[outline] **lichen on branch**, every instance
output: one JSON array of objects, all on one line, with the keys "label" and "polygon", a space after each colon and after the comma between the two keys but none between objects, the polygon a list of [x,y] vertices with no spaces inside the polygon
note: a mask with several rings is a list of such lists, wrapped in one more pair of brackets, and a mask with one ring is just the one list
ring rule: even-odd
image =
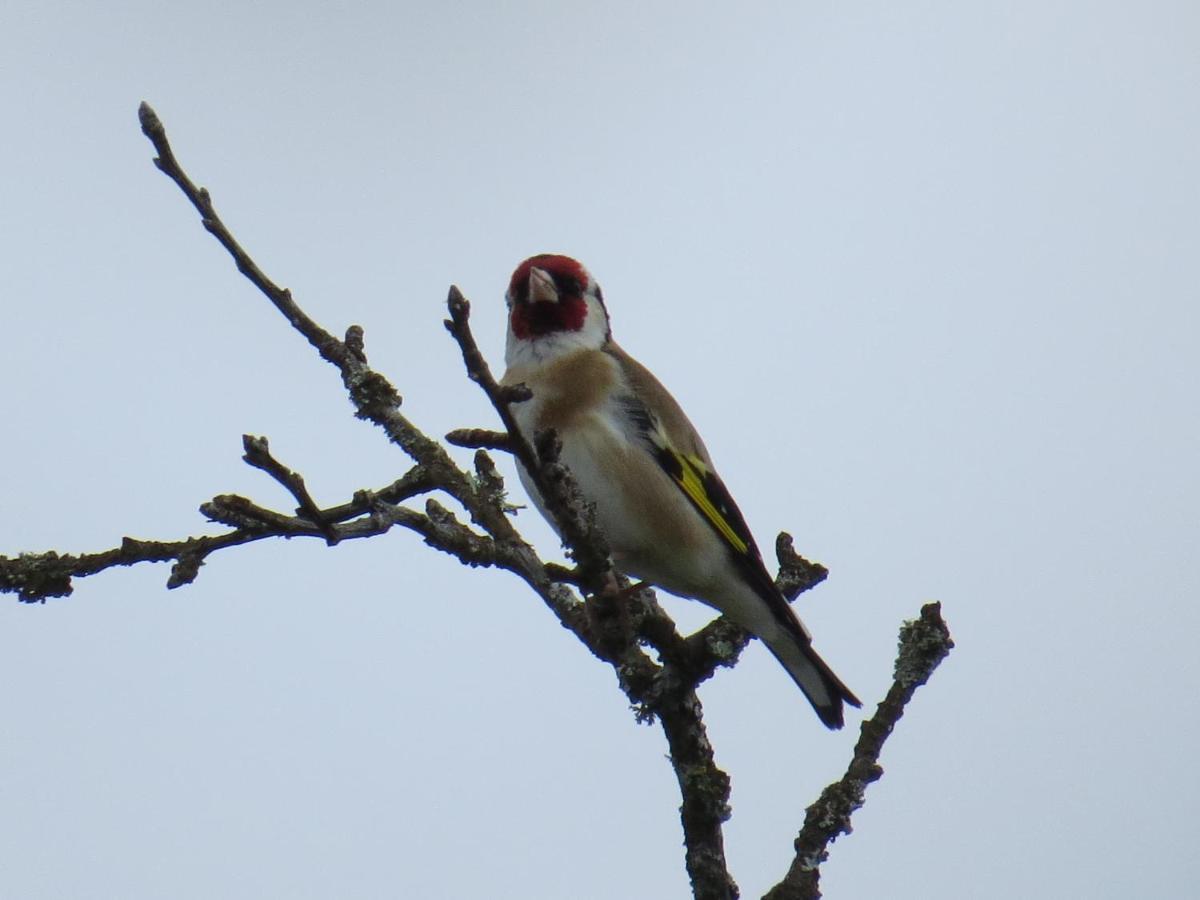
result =
[{"label": "lichen on branch", "polygon": [[[316,504],[301,473],[276,459],[265,436],[242,436],[243,460],[284,487],[297,505],[290,511],[272,510],[240,495],[221,494],[200,505],[202,515],[226,531],[171,541],[122,538],[117,547],[95,553],[73,554],[48,551],[0,558],[0,589],[27,603],[71,595],[75,581],[115,567],[150,562],[171,562],[168,589],[192,583],[211,555],[242,544],[277,538],[315,538],[329,545],[383,534],[397,526],[416,533],[429,546],[454,556],[465,565],[500,568],[518,576],[587,650],[609,666],[640,722],[657,722],[663,730],[682,799],[685,863],[696,899],[729,900],[739,895],[724,854],[722,826],[730,814],[730,777],[717,766],[696,688],[722,667],[734,666],[751,635],[722,616],[690,636],[682,636],[648,587],[634,588],[613,569],[606,544],[559,454],[558,436],[548,431],[531,442],[517,429],[511,406],[529,399],[528,388],[498,385],[470,330],[470,303],[455,286],[449,289],[446,326],[459,348],[468,377],[482,389],[496,412],[501,429],[461,428],[445,436],[448,444],[475,450],[472,468],[457,465],[445,444],[427,435],[401,413],[402,396],[389,380],[368,365],[363,327],[351,324],[340,339],[311,319],[292,296],[263,272],[221,219],[206,188],[197,186],[182,168],[154,111],[143,102],[138,111],[143,132],[156,149],[155,165],[178,186],[199,214],[202,226],[227,250],[235,266],[340,375],[357,417],[376,425],[413,460],[411,468],[392,484],[358,490],[345,502],[324,508]],[[850,817],[864,802],[866,787],[882,775],[878,757],[909,701],[954,645],[937,604],[931,604],[902,629],[894,681],[873,717],[864,722],[845,776],[825,789],[807,812],[787,875],[766,895],[773,900],[819,897],[819,872],[834,838],[850,832]],[[516,529],[502,479],[488,451],[509,453],[528,471],[558,527],[573,568],[543,561]],[[775,548],[780,567],[777,583],[789,601],[823,581],[827,570],[795,553],[790,535],[780,534]],[[421,510],[407,503],[424,497]]]}]

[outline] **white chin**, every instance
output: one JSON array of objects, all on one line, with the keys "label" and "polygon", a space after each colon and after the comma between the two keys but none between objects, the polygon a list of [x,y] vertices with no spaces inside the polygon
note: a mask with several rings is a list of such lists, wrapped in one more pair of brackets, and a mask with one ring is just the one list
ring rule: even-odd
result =
[{"label": "white chin", "polygon": [[513,332],[510,323],[507,335],[505,360],[509,367],[524,365],[544,364],[558,358],[580,350],[594,350],[602,348],[607,341],[608,325],[604,308],[588,297],[588,311],[581,328],[575,331],[559,331],[518,339]]}]

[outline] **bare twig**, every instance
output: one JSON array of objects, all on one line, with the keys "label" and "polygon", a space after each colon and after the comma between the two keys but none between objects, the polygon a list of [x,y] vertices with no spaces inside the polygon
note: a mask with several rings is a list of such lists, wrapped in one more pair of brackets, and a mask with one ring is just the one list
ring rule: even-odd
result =
[{"label": "bare twig", "polygon": [[337,542],[336,530],[323,518],[324,514],[314,501],[308,491],[302,476],[283,465],[270,454],[268,439],[243,434],[243,444],[245,452],[243,459],[250,465],[266,472],[290,492],[298,504],[298,511],[322,531],[331,546]]},{"label": "bare twig", "polygon": [[[402,478],[376,491],[359,491],[351,502],[322,510],[313,504],[300,518],[264,508],[241,496],[222,494],[201,505],[200,510],[210,520],[233,528],[221,535],[189,537],[178,541],[146,540],[124,537],[117,548],[88,554],[24,553],[14,558],[0,556],[0,593],[15,593],[22,602],[44,602],[47,598],[67,596],[73,592],[73,579],[87,577],[116,566],[129,566],[146,562],[174,562],[166,587],[173,589],[193,582],[207,557],[221,549],[270,538],[320,537],[331,543],[381,534],[398,524],[422,535],[426,542],[450,553],[465,548],[479,565],[487,554],[460,532],[429,521],[426,516],[396,504],[434,488],[426,471],[416,466]],[[304,479],[271,460],[301,487]],[[265,450],[265,439],[261,439],[259,450]],[[267,470],[267,465],[251,464]]]},{"label": "bare twig", "polygon": [[319,326],[296,306],[288,289],[280,287],[267,277],[231,234],[217,214],[207,189],[195,185],[179,164],[169,143],[163,126],[157,115],[147,102],[139,105],[138,113],[143,133],[152,142],[158,155],[154,161],[156,166],[177,184],[200,214],[204,228],[218,240],[231,255],[239,271],[261,290],[297,331],[302,333],[324,358],[340,366],[344,356],[351,354],[346,346]]},{"label": "bare twig", "polygon": [[446,435],[447,442],[456,446],[472,449],[480,448],[497,450],[512,453],[514,449],[511,439],[506,433],[484,429],[473,428],[469,429],[457,429],[450,432]]},{"label": "bare twig", "polygon": [[[460,503],[496,544],[494,564],[513,572],[529,584],[566,627],[586,639],[586,620],[569,590],[548,578],[544,565],[511,524],[497,484],[499,476],[489,479],[473,478],[453,463],[444,447],[414,426],[400,411],[401,397],[389,381],[367,365],[362,328],[350,325],[344,342],[336,339],[301,310],[289,293],[269,279],[232,235],[218,215],[207,190],[196,186],[180,165],[171,148],[162,123],[146,102],[138,109],[143,132],[152,142],[158,155],[154,164],[177,184],[201,216],[204,227],[225,247],[240,270],[318,351],[322,357],[337,367],[359,417],[381,426],[388,436],[417,462],[423,482],[431,488],[444,491]],[[444,524],[426,534],[427,539],[447,540],[456,532],[452,525]],[[463,541],[460,546],[471,564],[479,564],[478,548]],[[523,395],[520,389],[498,389],[492,381],[492,389],[511,402]]]},{"label": "bare twig", "polygon": [[918,687],[926,683],[933,672],[954,646],[938,602],[923,606],[919,619],[907,622],[901,627],[893,684],[873,717],[863,722],[850,764],[841,779],[825,788],[820,797],[807,811],[804,824],[795,842],[796,856],[783,880],[766,894],[765,900],[815,900],[821,896],[819,888],[820,864],[828,857],[828,847],[839,835],[851,833],[851,815],[864,804],[866,786],[882,777],[883,771],[878,762],[882,748]]},{"label": "bare twig", "polygon": [[[640,720],[661,723],[681,793],[687,868],[696,898],[730,900],[739,894],[724,857],[722,825],[729,815],[729,777],[716,766],[695,688],[719,667],[733,665],[750,636],[722,617],[685,640],[659,605],[652,590],[632,587],[613,570],[604,539],[594,526],[592,513],[559,458],[560,444],[554,432],[530,436],[520,433],[510,407],[531,397],[525,385],[501,385],[495,380],[469,329],[469,304],[456,287],[449,290],[447,327],[461,349],[468,376],[482,387],[505,430],[459,429],[446,436],[449,443],[477,450],[473,472],[458,467],[441,444],[425,435],[400,413],[401,397],[389,381],[368,366],[362,328],[352,324],[340,341],[304,313],[288,292],[266,276],[222,222],[206,189],[197,186],[182,169],[153,110],[144,102],[138,110],[143,130],[157,151],[156,166],[176,183],[201,216],[202,224],[230,254],[237,267],[340,374],[358,416],[376,424],[417,463],[401,478],[380,490],[359,490],[349,502],[323,509],[315,503],[301,475],[274,459],[265,438],[244,437],[245,460],[283,485],[298,504],[294,515],[277,512],[236,495],[219,495],[200,508],[210,519],[231,527],[227,533],[167,542],[123,539],[119,548],[80,556],[45,553],[0,558],[0,588],[30,602],[71,593],[73,580],[110,567],[148,561],[173,561],[168,588],[192,582],[208,555],[227,547],[274,537],[321,537],[328,543],[381,534],[398,525],[420,534],[426,543],[468,564],[500,567],[518,575],[593,654],[609,663]],[[895,683],[873,718],[865,723],[849,769],[811,808],[796,843],[797,856],[785,878],[768,894],[773,900],[818,897],[819,865],[836,835],[849,832],[850,815],[862,804],[866,785],[880,777],[878,754],[912,694],[953,646],[935,604],[903,629]],[[503,481],[486,450],[510,452],[533,481],[575,564],[571,569],[543,562],[512,525]],[[789,535],[781,534],[776,547],[781,569],[776,582],[789,600],[820,582],[827,571],[795,554]],[[431,496],[422,513],[400,504],[406,499],[435,491],[449,495],[470,518],[470,525]],[[568,584],[592,596],[581,603]],[[645,652],[643,643],[658,651],[658,663]]]},{"label": "bare twig", "polygon": [[388,380],[369,368],[365,361],[362,328],[353,325],[347,332],[347,343],[337,339],[313,320],[295,303],[289,290],[280,287],[268,278],[233,236],[217,213],[208,190],[197,186],[181,167],[168,141],[164,127],[152,108],[144,101],[139,107],[139,118],[143,132],[153,144],[157,154],[155,165],[176,183],[200,214],[203,227],[217,239],[232,257],[239,272],[246,276],[325,359],[338,368],[359,417],[371,421],[384,429],[388,436],[415,460],[428,466],[445,484],[446,489],[457,497],[460,490],[469,493],[469,480],[454,465],[440,444],[420,432],[399,412],[401,397]]}]

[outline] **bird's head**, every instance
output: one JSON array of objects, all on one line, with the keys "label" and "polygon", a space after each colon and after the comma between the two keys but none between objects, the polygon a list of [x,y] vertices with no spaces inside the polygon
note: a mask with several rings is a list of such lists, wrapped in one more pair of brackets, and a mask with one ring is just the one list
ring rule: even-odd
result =
[{"label": "bird's head", "polygon": [[585,268],[574,259],[563,255],[541,254],[527,259],[518,266],[512,275],[506,296],[509,312],[507,357],[511,366],[515,355],[543,359],[578,349],[598,349],[610,340],[609,320],[599,287]]}]

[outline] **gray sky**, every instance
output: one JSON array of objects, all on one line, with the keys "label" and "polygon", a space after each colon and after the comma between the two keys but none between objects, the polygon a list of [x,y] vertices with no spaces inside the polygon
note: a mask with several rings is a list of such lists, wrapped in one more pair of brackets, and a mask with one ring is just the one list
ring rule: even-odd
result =
[{"label": "gray sky", "polygon": [[[281,489],[239,462],[241,433],[264,434],[326,504],[392,480],[408,462],[353,416],[337,377],[238,274],[172,184],[154,170],[134,112],[144,98],[160,112],[182,160],[260,263],[330,329],[363,324],[371,361],[405,393],[407,414],[432,434],[494,421],[440,325],[451,281],[474,301],[476,335],[500,366],[505,280],[522,257],[551,249],[579,256],[604,286],[618,339],[669,384],[700,429],[762,545],[784,528],[833,575],[800,604],[822,653],[870,706],[888,687],[899,621],[940,599],[959,648],[915,701],[884,754],[885,776],[823,870],[829,898],[1191,897],[1200,878],[1193,838],[1200,704],[1197,456],[1200,13],[1194,3],[780,3],[704,12],[689,4],[205,4],[7,3],[0,16],[0,98],[7,127],[0,149],[0,372],[5,388],[0,552],[103,550],[127,535],[173,539],[206,530],[198,503],[234,491],[286,509]],[[592,659],[510,575],[468,570],[399,533],[330,550],[315,541],[256,545],[212,558],[193,587],[167,593],[165,566],[107,572],[43,607],[0,603],[4,739],[0,744],[0,880],[14,898],[685,897],[677,793],[659,730],[635,725],[609,670]],[[805,805],[844,768],[860,719],[830,735],[770,655],[757,645],[701,692],[719,762],[734,778],[728,854],[745,897],[757,896],[784,873]],[[549,531],[528,512],[518,521],[547,555],[558,553]],[[688,628],[707,620],[702,606],[666,599]]]}]

